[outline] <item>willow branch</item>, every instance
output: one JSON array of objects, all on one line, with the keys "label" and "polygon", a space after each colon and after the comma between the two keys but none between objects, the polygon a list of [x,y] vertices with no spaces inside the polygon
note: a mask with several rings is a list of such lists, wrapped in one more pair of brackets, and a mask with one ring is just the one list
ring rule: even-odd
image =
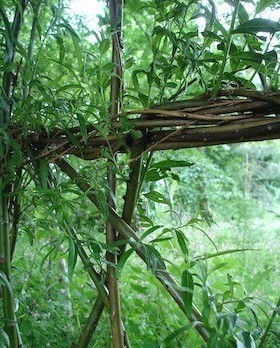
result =
[{"label": "willow branch", "polygon": [[125,222],[130,226],[132,221],[134,211],[136,206],[139,193],[139,189],[141,185],[141,174],[143,163],[143,158],[142,154],[144,146],[144,140],[142,140],[132,148],[131,154],[130,171],[129,179],[127,183],[127,187],[124,202],[123,212],[122,217]]},{"label": "willow branch", "polygon": [[[109,0],[109,8],[112,36],[112,62],[114,66],[112,72],[110,94],[110,116],[111,120],[115,119],[119,112],[121,104],[122,82],[123,75],[122,68],[122,31],[123,9],[123,0]],[[109,304],[112,339],[113,348],[124,348],[124,336],[121,318],[121,312],[119,288],[118,280],[116,276],[117,254],[107,249],[106,256],[107,262],[107,284],[109,292]],[[110,191],[108,195],[108,203],[110,207],[115,208],[115,204],[111,196],[116,196],[116,176],[114,172],[114,167],[112,162],[108,162],[107,171],[107,178]],[[117,238],[115,229],[109,220],[106,223],[106,243],[109,245],[115,242]]]},{"label": "willow branch", "polygon": [[83,264],[85,269],[89,275],[93,282],[104,303],[104,304],[108,306],[108,291],[105,285],[102,281],[101,277],[98,273],[94,268],[90,259],[85,249],[82,245],[80,240],[78,238],[76,232],[73,228],[67,228],[67,226],[66,225],[66,230],[67,232],[71,237],[75,243],[77,250],[79,256]]},{"label": "willow branch", "polygon": [[[145,245],[141,241],[133,229],[117,214],[113,208],[108,207],[108,220],[119,232],[124,239],[128,239],[130,244],[147,265],[149,264],[149,260],[147,258],[147,251]],[[182,295],[182,292],[176,282],[163,266],[157,261],[153,271],[155,275],[178,305],[181,310],[185,313],[185,308]],[[65,172],[87,196],[94,205],[101,210],[98,200],[94,193],[93,193],[89,184],[81,178],[74,168],[65,160],[60,160],[57,164],[63,172]],[[195,306],[193,306],[192,312],[188,317],[198,332],[206,342],[209,338],[209,333],[203,325],[201,321],[201,315]]]},{"label": "willow branch", "polygon": [[[130,171],[129,178],[127,182],[126,191],[124,199],[124,204],[122,216],[123,220],[129,225],[131,225],[133,216],[137,203],[141,186],[141,175],[143,164],[143,152],[144,144],[143,140],[142,140],[132,148],[131,154]],[[118,256],[119,260],[125,251],[126,247],[126,243],[120,246],[120,253]]]},{"label": "willow branch", "polygon": [[84,325],[78,340],[78,343],[73,346],[73,348],[86,348],[88,347],[93,334],[95,331],[98,323],[103,312],[105,305],[102,296],[98,295],[98,296],[90,314],[87,321],[85,325]]},{"label": "willow branch", "polygon": [[[18,348],[22,343],[16,319],[13,294],[11,290],[11,263],[10,228],[9,197],[11,194],[11,182],[9,174],[0,176],[0,265],[1,276],[6,278],[6,282],[2,283],[3,301],[3,311],[5,323],[4,327],[10,341],[10,348]],[[22,0],[17,2],[12,28],[2,7],[0,7],[2,19],[3,19],[6,33],[6,45],[4,61],[4,70],[2,84],[2,104],[5,104],[5,107],[1,107],[0,114],[0,127],[10,124],[11,119],[12,103],[11,93],[12,95],[12,84],[17,82],[12,80],[14,76],[9,67],[14,63],[16,50],[16,44],[23,20],[23,16],[27,1]],[[0,157],[0,167],[9,170],[9,153],[6,158]],[[1,156],[5,152],[6,142],[0,139]]]},{"label": "willow branch", "polygon": [[10,285],[11,269],[10,247],[9,228],[8,200],[7,192],[1,192],[0,207],[0,271],[5,278],[7,283],[1,285],[2,289],[3,303],[3,311],[5,323],[4,327],[6,332],[9,337],[10,343],[10,348],[17,348],[18,346],[17,325],[15,317],[14,304],[14,300],[13,295],[8,285]]}]

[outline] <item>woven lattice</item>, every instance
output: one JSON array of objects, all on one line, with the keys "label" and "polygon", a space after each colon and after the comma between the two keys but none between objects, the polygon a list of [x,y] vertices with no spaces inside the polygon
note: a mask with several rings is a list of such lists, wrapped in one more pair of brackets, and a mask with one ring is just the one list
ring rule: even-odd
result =
[{"label": "woven lattice", "polygon": [[[212,101],[205,97],[191,100],[162,104],[146,110],[136,110],[125,112],[126,125],[130,124],[131,129],[136,129],[142,132],[143,151],[188,148],[249,141],[255,141],[280,138],[280,119],[278,115],[280,111],[280,93],[266,94],[254,91],[243,90],[223,91],[217,100]],[[101,156],[104,148],[109,148],[113,152],[127,152],[136,141],[129,132],[123,133],[121,119],[123,115],[120,115],[119,120],[112,121],[113,131],[105,137],[99,135],[95,125],[88,125],[88,138],[86,144],[79,127],[67,129],[55,129],[48,135],[44,133],[39,134],[31,133],[28,138],[28,143],[34,149],[39,151],[41,156],[54,157],[66,154],[73,154],[84,159],[95,159]],[[70,132],[80,144],[74,143],[69,137]]]}]

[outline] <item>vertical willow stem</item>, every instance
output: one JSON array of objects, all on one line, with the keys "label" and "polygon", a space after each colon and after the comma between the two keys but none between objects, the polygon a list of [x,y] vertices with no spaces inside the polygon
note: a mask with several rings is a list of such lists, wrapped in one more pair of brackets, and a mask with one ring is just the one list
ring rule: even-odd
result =
[{"label": "vertical willow stem", "polygon": [[[3,277],[5,274],[5,278],[8,284],[2,285],[3,303],[3,311],[5,323],[5,330],[9,337],[10,341],[10,348],[17,348],[17,331],[15,319],[14,305],[14,301],[13,294],[11,290],[11,286],[8,286],[10,282],[11,270],[10,247],[9,226],[8,205],[7,190],[2,189],[0,203],[0,270]],[[0,181],[0,186],[2,183]]]},{"label": "vertical willow stem", "polygon": [[[109,0],[109,9],[111,22],[112,40],[112,63],[115,65],[112,71],[110,95],[110,113],[111,119],[114,119],[120,110],[122,89],[122,62],[121,58],[122,52],[122,24],[123,0]],[[108,263],[107,268],[107,284],[109,292],[110,315],[112,342],[114,348],[124,348],[124,337],[121,316],[120,296],[119,291],[118,280],[116,276],[117,254],[107,250],[106,257]],[[109,206],[115,208],[114,202],[112,196],[116,196],[116,177],[114,172],[113,163],[109,162],[107,171],[108,184],[110,191],[108,199]],[[117,238],[115,229],[109,220],[106,224],[106,242],[108,246],[117,240]]]},{"label": "vertical willow stem", "polygon": [[123,211],[122,218],[130,225],[132,220],[133,214],[136,206],[140,188],[141,184],[141,175],[143,163],[143,158],[142,153],[144,145],[142,141],[141,143],[136,144],[134,148],[132,149],[130,170],[131,170],[127,184],[127,186]]},{"label": "vertical willow stem", "polygon": [[[124,338],[121,319],[121,315],[120,298],[118,280],[116,276],[117,254],[108,250],[106,254],[107,266],[107,284],[109,292],[109,304],[111,329],[113,348],[120,348],[124,347]],[[114,227],[111,222],[107,221],[106,226],[106,242],[108,246],[116,241],[116,231]],[[108,183],[112,193],[115,194],[116,190],[116,179],[114,174],[109,170],[108,175]],[[115,207],[111,199],[109,199],[109,203],[111,207]]]},{"label": "vertical willow stem", "polygon": [[234,9],[231,21],[230,27],[226,44],[222,64],[220,68],[219,74],[213,90],[212,99],[215,99],[218,95],[221,88],[222,82],[223,77],[225,68],[230,51],[232,40],[233,31],[235,26],[235,22],[238,14],[239,6],[241,0],[236,0],[234,3],[235,8]]},{"label": "vertical willow stem", "polygon": [[92,337],[93,332],[95,331],[105,306],[104,302],[101,296],[99,294],[98,296],[90,314],[90,315],[79,337],[78,342],[77,344],[72,347],[75,348],[87,348],[89,344]]},{"label": "vertical willow stem", "polygon": [[78,254],[80,258],[84,265],[85,269],[94,283],[98,291],[98,295],[96,301],[88,318],[83,328],[76,345],[73,345],[73,348],[87,348],[89,344],[93,334],[95,332],[96,328],[104,309],[107,304],[108,307],[108,293],[107,289],[104,284],[103,285],[99,274],[95,270],[92,264],[89,256],[86,251],[81,244],[81,243],[76,234],[75,230],[71,228],[69,230],[66,225],[67,232],[75,242],[77,249]]},{"label": "vertical willow stem", "polygon": [[[22,345],[15,317],[13,292],[10,281],[11,279],[11,257],[10,240],[9,205],[9,197],[11,189],[13,177],[9,167],[9,154],[6,150],[6,145],[5,141],[1,140],[0,167],[6,173],[4,177],[0,179],[0,271],[5,279],[5,283],[2,287],[3,299],[3,311],[5,323],[5,330],[9,337],[10,343],[10,348],[18,348],[19,344]],[[27,4],[27,0],[22,0],[17,2],[13,23],[11,28],[3,8],[1,10],[3,19],[5,17],[6,41],[6,46],[4,64],[4,71],[3,75],[1,97],[6,103],[6,107],[0,109],[0,127],[6,127],[10,125],[12,114],[12,88],[13,72],[8,67],[14,63],[16,51],[16,44],[23,21],[23,14]]]},{"label": "vertical willow stem", "polygon": [[[132,148],[130,170],[131,170],[127,184],[126,192],[124,200],[124,205],[123,210],[122,217],[127,224],[131,225],[134,212],[141,187],[142,181],[141,175],[142,171],[143,163],[143,157],[142,153],[144,144],[142,140]],[[120,246],[120,252],[119,259],[124,252],[125,252],[126,244]]]}]

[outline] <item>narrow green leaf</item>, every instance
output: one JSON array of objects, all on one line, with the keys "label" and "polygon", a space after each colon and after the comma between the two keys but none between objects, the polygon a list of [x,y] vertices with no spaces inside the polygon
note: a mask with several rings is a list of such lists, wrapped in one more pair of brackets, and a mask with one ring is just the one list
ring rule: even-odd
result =
[{"label": "narrow green leaf", "polygon": [[125,62],[124,65],[125,69],[129,69],[131,67],[135,64],[135,58],[131,57],[132,58],[128,58]]},{"label": "narrow green leaf", "polygon": [[164,195],[154,190],[144,194],[144,196],[152,201],[162,204],[165,204],[171,207],[171,202],[167,199],[166,199]]},{"label": "narrow green leaf", "polygon": [[65,56],[65,52],[66,52],[63,39],[61,36],[56,36],[56,41],[59,47],[59,61],[62,62]]},{"label": "narrow green leaf", "polygon": [[235,34],[241,33],[248,34],[255,34],[259,32],[265,32],[274,33],[278,31],[280,31],[280,23],[267,19],[260,18],[256,18],[249,21],[247,21],[239,25],[233,32]]},{"label": "narrow green leaf", "polygon": [[183,288],[183,299],[187,316],[190,316],[192,312],[192,306],[194,287],[193,276],[187,269],[183,271],[182,275],[181,284]]},{"label": "narrow green leaf", "polygon": [[153,163],[151,164],[150,168],[147,173],[145,179],[147,181],[157,181],[167,177],[171,177],[175,180],[180,181],[180,180],[179,176],[175,173],[172,172],[172,168],[184,167],[188,167],[193,165],[194,164],[187,161],[167,159],[162,161]]},{"label": "narrow green leaf", "polygon": [[150,242],[153,244],[154,244],[166,241],[171,240],[174,238],[172,237],[159,237],[154,239]]},{"label": "narrow green leaf", "polygon": [[156,230],[162,227],[162,225],[157,225],[153,226],[147,230],[141,235],[140,239],[142,240],[152,233]]},{"label": "narrow green leaf", "polygon": [[[185,325],[178,329],[173,332],[169,335],[163,340],[163,344],[166,345],[168,344],[180,334],[185,331],[189,329],[192,326],[188,325]],[[169,345],[168,346],[169,348]]]},{"label": "narrow green leaf", "polygon": [[78,140],[74,134],[67,129],[65,129],[65,132],[67,136],[72,144],[79,148],[81,148],[81,146]]},{"label": "narrow green leaf", "polygon": [[99,207],[103,216],[101,217],[105,220],[107,219],[108,215],[108,210],[107,199],[105,194],[102,190],[98,189],[94,191],[99,204]]},{"label": "narrow green leaf", "polygon": [[268,7],[279,1],[277,0],[259,0],[259,2],[257,4],[256,10],[256,14],[257,14],[263,11]]},{"label": "narrow green leaf", "polygon": [[141,70],[135,70],[134,72],[133,70],[132,77],[131,75],[133,85],[136,91],[139,92],[141,90],[140,87],[139,81],[138,78],[138,74],[141,72],[145,72]]},{"label": "narrow green leaf", "polygon": [[238,59],[243,61],[261,63],[264,58],[264,55],[259,53],[251,52],[239,52],[230,55],[231,58]]},{"label": "narrow green leaf", "polygon": [[40,179],[42,187],[46,189],[48,188],[48,175],[49,177],[48,166],[47,161],[44,159],[40,159],[39,161]]},{"label": "narrow green leaf", "polygon": [[156,168],[152,168],[148,170],[146,175],[145,178],[146,181],[158,181],[163,179],[169,176],[169,174],[165,171],[161,171],[160,169]]},{"label": "narrow green leaf", "polygon": [[244,6],[240,3],[239,6],[238,12],[239,22],[242,23],[243,23],[249,20],[249,16]]},{"label": "narrow green leaf", "polygon": [[147,262],[147,266],[151,269],[155,271],[158,269],[158,264],[164,269],[166,269],[165,263],[162,257],[158,251],[153,246],[146,244],[145,245],[144,251],[146,258]]},{"label": "narrow green leaf", "polygon": [[234,294],[234,283],[232,279],[232,276],[228,273],[227,275],[228,285],[230,289],[230,293],[232,297]]},{"label": "narrow green leaf", "polygon": [[140,101],[141,101],[144,108],[148,107],[149,99],[148,95],[147,95],[143,93],[139,92],[138,94]]},{"label": "narrow green leaf", "polygon": [[134,249],[130,249],[126,251],[126,252],[122,254],[117,265],[116,270],[116,274],[119,279],[120,276],[124,266],[128,259],[134,251]]},{"label": "narrow green leaf", "polygon": [[141,224],[144,228],[145,227],[153,226],[153,221],[147,216],[143,214],[140,214],[140,218]]},{"label": "narrow green leaf", "polygon": [[80,90],[84,90],[84,87],[80,84],[71,83],[71,84],[64,85],[57,89],[57,92],[66,91],[70,90],[70,93],[74,88],[74,90],[78,89]]},{"label": "narrow green leaf", "polygon": [[109,244],[105,244],[101,243],[99,244],[102,244],[105,249],[108,250],[112,252],[116,252],[120,249],[118,247],[122,245],[126,244],[130,241],[127,239],[119,239]]},{"label": "narrow green leaf", "polygon": [[221,262],[223,263],[220,263],[214,266],[208,271],[208,275],[217,270],[221,268],[222,268],[228,264],[225,262]]},{"label": "narrow green leaf", "polygon": [[55,246],[54,248],[51,248],[43,258],[40,264],[40,272],[44,271],[43,270],[44,265],[48,259],[49,258],[53,255],[51,254],[54,254],[55,250]]},{"label": "narrow green leaf", "polygon": [[68,238],[69,243],[68,254],[68,274],[70,279],[72,279],[72,278],[77,261],[77,249],[75,243],[71,237]]},{"label": "narrow green leaf", "polygon": [[25,58],[28,59],[28,55],[27,51],[24,47],[23,45],[22,45],[18,42],[16,42],[16,46],[17,52]]},{"label": "narrow green leaf", "polygon": [[185,257],[186,256],[188,255],[187,239],[184,234],[181,230],[176,229],[175,231],[178,243],[179,243],[181,250]]},{"label": "narrow green leaf", "polygon": [[80,43],[80,40],[78,36],[76,35],[71,35],[73,44],[75,49],[75,55],[77,58],[80,70],[83,70],[84,64],[83,65],[82,51]]},{"label": "narrow green leaf", "polygon": [[86,146],[87,142],[87,126],[84,116],[83,116],[79,114],[77,114],[78,121],[80,126],[82,137],[85,144]]},{"label": "narrow green leaf", "polygon": [[194,258],[194,260],[205,260],[210,258],[217,257],[222,255],[236,253],[236,252],[253,251],[257,251],[257,249],[253,249],[245,248],[243,249],[235,249],[227,250],[210,254],[201,255]]},{"label": "narrow green leaf", "polygon": [[75,30],[62,18],[62,20],[65,22],[62,24],[60,24],[57,26],[66,28],[69,33],[70,33],[73,44],[75,51],[75,55],[78,61],[78,63],[80,70],[83,70],[84,65],[83,63],[83,59],[82,55],[83,55],[81,46],[80,39]]},{"label": "narrow green leaf", "polygon": [[187,161],[182,160],[178,160],[166,159],[168,160],[159,161],[161,162],[154,163],[150,166],[153,168],[168,169],[169,169],[177,167],[189,167],[195,164]]},{"label": "narrow green leaf", "polygon": [[205,30],[206,31],[202,32],[202,34],[204,37],[211,38],[216,41],[221,42],[223,41],[222,37],[221,37],[217,34],[216,33],[211,31]]},{"label": "narrow green leaf", "polygon": [[110,46],[110,39],[106,38],[99,42],[99,49],[101,54],[104,54],[109,50]]}]

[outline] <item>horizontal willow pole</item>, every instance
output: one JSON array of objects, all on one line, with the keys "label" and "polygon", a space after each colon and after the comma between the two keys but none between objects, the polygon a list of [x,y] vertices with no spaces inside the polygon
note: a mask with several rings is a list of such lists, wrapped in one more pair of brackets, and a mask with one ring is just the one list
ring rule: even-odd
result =
[{"label": "horizontal willow pole", "polygon": [[[279,92],[267,94],[248,90],[233,90],[231,91],[222,91],[219,99],[213,101],[206,97],[198,99],[181,101],[153,106],[149,109],[144,109],[125,111],[120,115],[121,119],[125,118],[125,129],[123,123],[115,118],[111,119],[112,131],[105,137],[101,136],[98,130],[97,124],[87,124],[87,140],[85,144],[85,135],[78,126],[66,129],[54,129],[49,133],[38,133],[31,131],[23,143],[37,151],[38,158],[45,157],[52,161],[66,154],[71,154],[87,160],[97,159],[102,156],[102,152],[106,147],[111,153],[128,152],[135,143],[135,139],[127,131],[127,127],[132,130],[139,129],[145,137],[145,146],[143,151],[167,149],[189,148],[250,141],[256,141],[280,138],[280,121],[278,116],[280,113]],[[20,126],[15,126],[11,131],[14,138],[20,137],[22,132]]]},{"label": "horizontal willow pole", "polygon": [[[237,123],[229,123],[212,126],[207,126],[193,127],[194,121],[189,121],[177,120],[181,127],[171,130],[150,131],[146,134],[144,152],[149,151],[169,149],[177,149],[203,147],[225,144],[267,140],[280,138],[280,119],[273,117],[258,119],[251,119],[241,120]],[[48,143],[47,139],[41,140],[39,144],[34,141],[33,146],[42,149],[38,158],[42,157],[53,158],[55,160],[66,154],[72,154],[86,160],[93,160],[101,157],[104,149],[109,148],[114,153],[118,152],[123,153],[128,152],[133,141],[129,135],[123,136],[110,135],[107,138],[97,137],[89,139],[87,145],[82,145],[79,149],[63,139],[64,143],[61,147],[58,142],[56,147],[52,150],[48,150]]]},{"label": "horizontal willow pole", "polygon": [[[148,264],[146,249],[133,229],[117,214],[115,210],[108,206],[108,220],[119,232],[123,238],[128,240],[129,243],[146,264]],[[153,270],[156,277],[166,289],[184,313],[185,313],[185,308],[182,295],[182,291],[180,290],[178,285],[171,275],[167,271],[158,261],[154,270]],[[62,159],[56,163],[72,180],[87,196],[96,207],[99,208],[99,202],[92,190],[91,186],[84,180],[80,177],[78,173],[68,162]],[[192,312],[188,317],[198,332],[205,341],[208,341],[210,336],[208,330],[203,325],[201,321],[202,319],[201,315],[197,308],[194,305]]]}]

